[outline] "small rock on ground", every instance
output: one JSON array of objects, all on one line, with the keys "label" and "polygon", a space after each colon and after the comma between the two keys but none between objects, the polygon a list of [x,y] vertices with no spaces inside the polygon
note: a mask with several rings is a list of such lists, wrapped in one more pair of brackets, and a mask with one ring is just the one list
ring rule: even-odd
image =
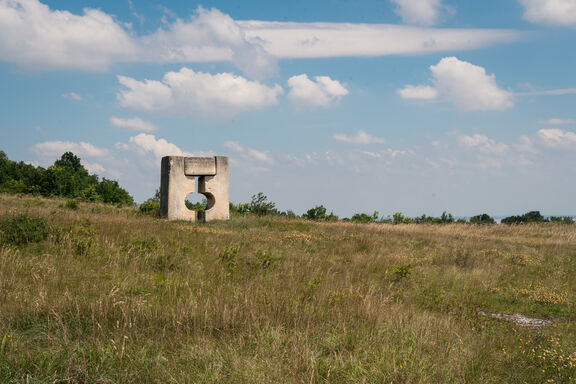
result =
[{"label": "small rock on ground", "polygon": [[553,323],[551,320],[532,318],[526,316],[518,313],[512,315],[496,313],[487,313],[479,310],[478,315],[485,316],[512,322],[520,326],[527,327],[538,327],[547,326]]}]

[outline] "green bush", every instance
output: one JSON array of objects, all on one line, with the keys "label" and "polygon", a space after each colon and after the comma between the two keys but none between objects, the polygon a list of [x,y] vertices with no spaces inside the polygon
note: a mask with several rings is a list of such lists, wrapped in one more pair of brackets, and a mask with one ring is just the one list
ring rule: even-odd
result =
[{"label": "green bush", "polygon": [[279,215],[285,217],[289,219],[294,219],[298,218],[298,215],[294,212],[292,210],[289,210],[281,212],[280,211]]},{"label": "green bush", "polygon": [[327,212],[326,208],[322,205],[309,209],[304,215],[303,213],[302,217],[309,220],[320,221],[334,221],[338,220],[338,216],[334,215],[332,211],[330,214],[325,213]]},{"label": "green bush", "polygon": [[273,215],[277,215],[278,211],[275,207],[275,203],[268,200],[267,196],[265,196],[261,191],[257,194],[252,196],[251,202],[249,206],[249,212],[255,214],[259,216]]},{"label": "green bush", "polygon": [[482,215],[477,215],[470,218],[470,223],[473,224],[495,224],[495,220],[487,214],[480,214]]},{"label": "green bush", "polygon": [[424,214],[422,216],[414,218],[413,221],[418,224],[445,224],[452,223],[455,221],[452,214],[445,211],[444,211],[441,216],[442,217],[437,218],[437,217],[428,216]]},{"label": "green bush", "polygon": [[116,180],[111,180],[104,178],[95,186],[95,191],[100,198],[104,203],[109,203],[121,205],[133,205],[134,203],[133,199],[127,191],[120,187]]},{"label": "green bush", "polygon": [[369,215],[365,213],[359,213],[355,214],[351,217],[350,221],[358,223],[369,223],[378,221],[379,214],[378,211],[374,211],[373,215]]},{"label": "green bush", "polygon": [[561,217],[552,216],[549,218],[550,222],[564,224],[573,224],[575,223],[573,218],[569,216],[565,216]]},{"label": "green bush", "polygon": [[410,263],[406,265],[394,266],[393,268],[393,272],[397,280],[399,280],[407,277],[411,272],[413,267]]},{"label": "green bush", "polygon": [[155,216],[159,216],[160,214],[160,201],[154,198],[150,198],[144,202],[139,206],[139,213],[147,215]]},{"label": "green bush", "polygon": [[412,223],[412,219],[408,217],[405,217],[401,212],[397,212],[392,215],[393,224],[408,224]]},{"label": "green bush", "polygon": [[235,204],[231,202],[229,204],[229,209],[230,213],[232,216],[243,215],[250,213],[250,205],[247,203],[243,203]]},{"label": "green bush", "polygon": [[65,208],[73,210],[77,210],[79,208],[79,204],[78,200],[75,199],[71,199],[65,202],[62,206]]},{"label": "green bush", "polygon": [[506,224],[516,224],[533,223],[537,223],[548,222],[548,220],[542,216],[539,211],[531,211],[520,216],[512,216],[502,219],[501,223]]},{"label": "green bush", "polygon": [[50,233],[50,227],[47,220],[45,218],[28,216],[28,214],[21,214],[16,216],[5,218],[0,223],[0,242],[8,244],[19,245],[36,242],[40,242],[46,239]]}]

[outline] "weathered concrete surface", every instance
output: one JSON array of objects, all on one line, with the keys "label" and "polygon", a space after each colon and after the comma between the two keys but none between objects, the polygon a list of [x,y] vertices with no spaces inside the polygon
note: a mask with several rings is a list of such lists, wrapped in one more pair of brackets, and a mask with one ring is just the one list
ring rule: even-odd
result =
[{"label": "weathered concrete surface", "polygon": [[216,164],[215,157],[185,157],[184,160],[184,174],[188,176],[199,176],[216,175]]},{"label": "weathered concrete surface", "polygon": [[229,220],[229,174],[228,157],[215,156],[216,174],[212,176],[203,176],[199,178],[198,192],[204,194],[207,198],[208,202],[207,209],[199,212],[199,218],[207,222],[214,220]]},{"label": "weathered concrete surface", "polygon": [[[209,157],[195,157],[167,156],[162,158],[161,167],[161,184],[160,189],[161,201],[161,216],[170,220],[180,220],[195,221],[196,219],[206,221],[229,219],[229,179],[228,158],[223,156]],[[201,193],[206,196],[208,202],[206,210],[197,212],[188,209],[185,204],[186,195],[195,192]],[[198,189],[196,192],[195,177],[198,177]]]}]

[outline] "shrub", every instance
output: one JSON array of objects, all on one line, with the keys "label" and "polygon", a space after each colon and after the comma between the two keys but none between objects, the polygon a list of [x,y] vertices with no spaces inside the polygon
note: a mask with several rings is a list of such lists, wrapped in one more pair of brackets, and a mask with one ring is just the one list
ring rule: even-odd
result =
[{"label": "shrub", "polygon": [[289,210],[281,212],[280,211],[279,215],[285,217],[289,219],[293,219],[298,218],[298,215],[294,212],[292,210]]},{"label": "shrub", "polygon": [[77,210],[79,208],[79,204],[77,200],[75,199],[71,199],[67,201],[66,202],[63,206],[65,208],[73,210]]},{"label": "shrub", "polygon": [[453,223],[454,221],[453,215],[451,213],[447,213],[445,210],[440,217],[440,222],[443,223]]},{"label": "shrub", "polygon": [[520,216],[512,216],[502,219],[501,223],[506,224],[511,224],[534,223],[540,223],[549,221],[541,215],[539,211],[531,211]]},{"label": "shrub", "polygon": [[392,223],[395,224],[408,224],[412,223],[412,219],[408,217],[405,217],[401,212],[397,212],[393,214],[392,219]]},{"label": "shrub", "polygon": [[327,212],[326,208],[322,205],[309,209],[304,215],[303,213],[302,217],[310,220],[319,221],[334,221],[338,220],[338,216],[334,215],[332,211],[330,214],[325,213]]},{"label": "shrub", "polygon": [[452,214],[448,213],[444,211],[441,216],[440,218],[429,216],[428,216],[424,214],[422,216],[414,218],[413,220],[415,223],[422,224],[443,224],[452,223],[455,221]]},{"label": "shrub", "polygon": [[96,243],[95,238],[96,230],[93,223],[89,219],[85,219],[85,220],[77,222],[71,229],[70,234],[72,249],[75,255],[85,257],[90,256]]},{"label": "shrub", "polygon": [[395,266],[394,265],[393,272],[397,280],[399,280],[407,277],[411,272],[413,266],[409,264],[405,265]]},{"label": "shrub", "polygon": [[473,224],[495,224],[495,220],[487,214],[483,214],[474,216],[470,218],[470,223]]},{"label": "shrub", "polygon": [[147,215],[155,216],[159,216],[160,214],[160,201],[153,198],[151,198],[143,202],[139,207],[139,213]]},{"label": "shrub", "polygon": [[236,245],[232,245],[227,247],[219,254],[219,258],[228,270],[231,273],[236,267],[238,262],[239,256],[239,252],[240,248]]},{"label": "shrub", "polygon": [[1,242],[9,244],[18,245],[36,242],[40,242],[46,239],[50,233],[50,227],[47,220],[45,218],[37,217],[33,217],[26,214],[21,214],[16,216],[3,219],[0,223],[0,238]]},{"label": "shrub", "polygon": [[244,215],[249,213],[250,211],[250,205],[247,203],[241,203],[237,204],[237,205],[231,202],[229,204],[229,210],[231,215]]},{"label": "shrub", "polygon": [[95,191],[100,197],[104,203],[111,203],[121,205],[133,205],[134,203],[133,199],[127,191],[120,187],[116,180],[111,180],[104,178],[95,186]]},{"label": "shrub", "polygon": [[575,223],[573,218],[569,216],[565,216],[561,217],[552,216],[549,218],[550,222],[551,222],[563,224],[573,224]]},{"label": "shrub", "polygon": [[268,201],[268,199],[261,191],[257,195],[253,195],[249,208],[250,213],[255,214],[259,216],[272,215],[278,214],[278,210],[275,207],[275,203]]},{"label": "shrub", "polygon": [[374,211],[373,215],[369,215],[365,213],[359,213],[355,214],[351,217],[350,221],[360,223],[369,223],[378,221],[379,214],[378,211]]}]

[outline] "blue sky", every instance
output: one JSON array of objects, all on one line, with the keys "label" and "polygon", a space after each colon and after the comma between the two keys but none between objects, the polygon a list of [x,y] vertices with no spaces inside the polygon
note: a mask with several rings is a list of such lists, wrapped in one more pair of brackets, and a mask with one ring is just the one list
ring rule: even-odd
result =
[{"label": "blue sky", "polygon": [[0,148],[11,158],[47,167],[66,150],[76,153],[93,173],[118,180],[140,202],[151,196],[159,184],[159,159],[165,155],[228,155],[231,160],[231,201],[242,202],[261,190],[282,210],[291,209],[300,214],[320,203],[341,216],[377,210],[380,214],[439,215],[445,210],[459,216],[480,214],[509,215],[535,210],[548,214],[575,214],[576,163],[576,0],[513,0],[485,1],[413,0],[223,1],[74,1],[0,0]]}]

